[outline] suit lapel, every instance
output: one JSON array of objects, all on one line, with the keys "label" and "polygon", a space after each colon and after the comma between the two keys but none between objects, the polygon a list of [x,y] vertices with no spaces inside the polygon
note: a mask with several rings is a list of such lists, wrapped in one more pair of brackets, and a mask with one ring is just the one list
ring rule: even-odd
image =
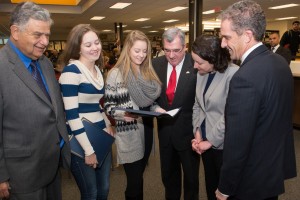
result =
[{"label": "suit lapel", "polygon": [[[179,78],[179,80],[178,80],[175,94],[174,99],[172,105],[172,107],[176,108],[177,107],[176,104],[178,104],[179,100],[183,100],[183,94],[185,94],[184,90],[185,91],[187,89],[186,86],[187,81],[189,81],[189,79],[192,75],[193,72],[193,68],[191,67],[192,63],[191,64],[186,54],[185,58],[184,63],[183,63]],[[179,104],[180,106],[180,103]]]},{"label": "suit lapel", "polygon": [[271,53],[265,45],[261,45],[259,46],[250,53],[246,58],[240,67],[241,67],[246,63],[254,58],[259,54],[264,53],[262,52],[269,51]]},{"label": "suit lapel", "polygon": [[[52,107],[52,105],[51,103],[39,87],[26,68],[17,56],[13,51],[14,50],[10,49],[11,50],[9,56],[10,54],[10,62],[13,63],[12,71],[23,81],[26,86],[30,89],[40,98],[44,101],[50,106]],[[46,74],[45,73],[45,78],[48,84],[48,82],[46,76]],[[15,62],[17,60],[20,62]]]},{"label": "suit lapel", "polygon": [[[212,81],[207,91],[206,90],[205,99],[205,104],[206,104],[208,100],[216,88],[218,88],[218,86],[221,82],[222,78],[226,76],[222,76],[220,73],[216,72],[215,76]],[[205,83],[206,85],[206,82]]]}]

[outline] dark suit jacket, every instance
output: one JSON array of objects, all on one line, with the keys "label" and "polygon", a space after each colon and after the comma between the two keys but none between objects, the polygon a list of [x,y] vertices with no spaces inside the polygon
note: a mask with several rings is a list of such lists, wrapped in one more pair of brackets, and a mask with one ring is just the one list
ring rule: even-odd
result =
[{"label": "dark suit jacket", "polygon": [[[26,193],[31,192],[46,186],[53,180],[58,170],[60,153],[64,162],[68,165],[70,161],[70,151],[67,132],[65,122],[63,104],[59,86],[54,73],[53,67],[50,61],[44,55],[38,60],[43,74],[47,83],[52,103],[48,99],[39,87],[8,42],[0,51],[0,129],[0,182],[9,181],[13,193]],[[62,150],[59,148],[60,139],[61,135],[66,142]]]},{"label": "dark suit jacket", "polygon": [[278,195],[284,192],[284,179],[296,176],[295,152],[294,151],[292,117],[293,93],[293,79],[291,71],[284,59],[268,50],[263,44],[249,54],[231,80],[225,112],[225,136],[223,158],[219,187],[220,192],[245,200],[259,200]]},{"label": "dark suit jacket", "polygon": [[281,46],[279,46],[275,53],[279,54],[280,55],[285,58],[288,63],[289,65],[291,61],[291,54],[290,50]]},{"label": "dark suit jacket", "polygon": [[162,82],[162,91],[160,96],[157,101],[158,105],[167,111],[176,108],[181,107],[181,111],[173,118],[158,118],[158,134],[160,145],[165,146],[172,142],[174,146],[177,150],[183,150],[191,147],[191,141],[194,137],[193,132],[192,119],[193,107],[195,99],[196,75],[196,71],[193,67],[193,61],[191,55],[187,53],[186,55],[178,81],[174,99],[171,106],[168,105],[167,97],[165,92],[167,87],[167,68],[168,62],[165,56],[163,56],[153,59],[153,65],[156,72]]}]

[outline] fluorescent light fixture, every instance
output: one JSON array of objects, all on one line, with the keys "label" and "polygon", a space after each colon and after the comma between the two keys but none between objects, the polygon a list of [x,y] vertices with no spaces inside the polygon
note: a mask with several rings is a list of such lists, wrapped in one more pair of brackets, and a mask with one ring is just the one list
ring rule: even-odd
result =
[{"label": "fluorescent light fixture", "polygon": [[269,7],[269,9],[282,9],[292,7],[299,6],[299,4],[286,4],[284,5],[272,7]]},{"label": "fluorescent light fixture", "polygon": [[115,4],[109,8],[113,9],[122,9],[132,4],[133,3],[117,3]]},{"label": "fluorescent light fixture", "polygon": [[202,24],[206,25],[210,25],[219,26],[220,28],[220,21],[203,21]]},{"label": "fluorescent light fixture", "polygon": [[101,20],[105,18],[104,16],[95,16],[90,19],[91,20]]},{"label": "fluorescent light fixture", "polygon": [[150,18],[140,18],[133,21],[141,21],[139,22],[150,20]]},{"label": "fluorescent light fixture", "polygon": [[148,29],[146,28],[151,28],[153,26],[144,26],[140,28]]},{"label": "fluorescent light fixture", "polygon": [[[122,27],[126,27],[128,26],[123,24]],[[119,27],[119,25],[116,26]]]},{"label": "fluorescent light fixture", "polygon": [[294,19],[298,17],[285,17],[283,18],[275,18],[275,20],[285,20]]},{"label": "fluorescent light fixture", "polygon": [[215,13],[215,10],[207,10],[209,11],[205,11],[201,14],[211,14]]},{"label": "fluorescent light fixture", "polygon": [[162,21],[165,23],[170,23],[175,22],[180,20],[175,19],[171,19],[171,20]]},{"label": "fluorescent light fixture", "polygon": [[123,32],[127,33],[133,31],[131,30],[124,30]]},{"label": "fluorescent light fixture", "polygon": [[103,32],[111,32],[113,30],[103,30]]},{"label": "fluorescent light fixture", "polygon": [[157,31],[150,31],[148,32],[155,33],[159,31]]},{"label": "fluorescent light fixture", "polygon": [[175,12],[189,8],[187,7],[177,6],[179,7],[175,7],[164,11],[171,12]]}]

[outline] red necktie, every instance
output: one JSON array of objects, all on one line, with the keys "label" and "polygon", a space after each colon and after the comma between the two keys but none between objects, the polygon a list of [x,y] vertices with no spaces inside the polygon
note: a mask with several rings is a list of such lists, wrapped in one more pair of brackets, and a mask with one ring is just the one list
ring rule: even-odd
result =
[{"label": "red necktie", "polygon": [[173,69],[170,76],[168,86],[166,92],[167,97],[169,105],[171,105],[175,95],[176,81],[176,66],[173,66]]}]

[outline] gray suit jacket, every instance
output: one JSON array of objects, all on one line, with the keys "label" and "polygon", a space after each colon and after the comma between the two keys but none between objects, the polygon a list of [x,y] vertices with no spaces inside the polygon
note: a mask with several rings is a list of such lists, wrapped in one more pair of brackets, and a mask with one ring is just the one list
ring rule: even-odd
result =
[{"label": "gray suit jacket", "polygon": [[205,104],[203,98],[203,92],[205,88],[208,77],[208,74],[201,76],[199,73],[197,76],[197,81],[195,103],[193,109],[193,124],[194,132],[198,129],[205,118],[206,131],[206,135],[207,139],[213,146],[213,148],[219,149],[223,149],[224,136],[225,132],[225,124],[224,117],[225,107],[229,86],[230,81],[233,75],[239,68],[239,67],[233,64],[231,64],[224,73],[216,72],[215,76],[212,82],[205,95]]},{"label": "gray suit jacket", "polygon": [[[55,176],[58,170],[60,154],[64,163],[68,165],[70,161],[70,151],[67,132],[65,122],[63,104],[59,86],[56,80],[52,64],[44,55],[39,60],[40,67],[47,83],[52,103],[49,101],[11,47],[8,42],[0,51],[0,129],[0,182],[9,181],[13,193],[25,193],[34,191],[43,187],[50,183]],[[62,150],[59,146],[60,139],[60,135],[66,142]]]}]

